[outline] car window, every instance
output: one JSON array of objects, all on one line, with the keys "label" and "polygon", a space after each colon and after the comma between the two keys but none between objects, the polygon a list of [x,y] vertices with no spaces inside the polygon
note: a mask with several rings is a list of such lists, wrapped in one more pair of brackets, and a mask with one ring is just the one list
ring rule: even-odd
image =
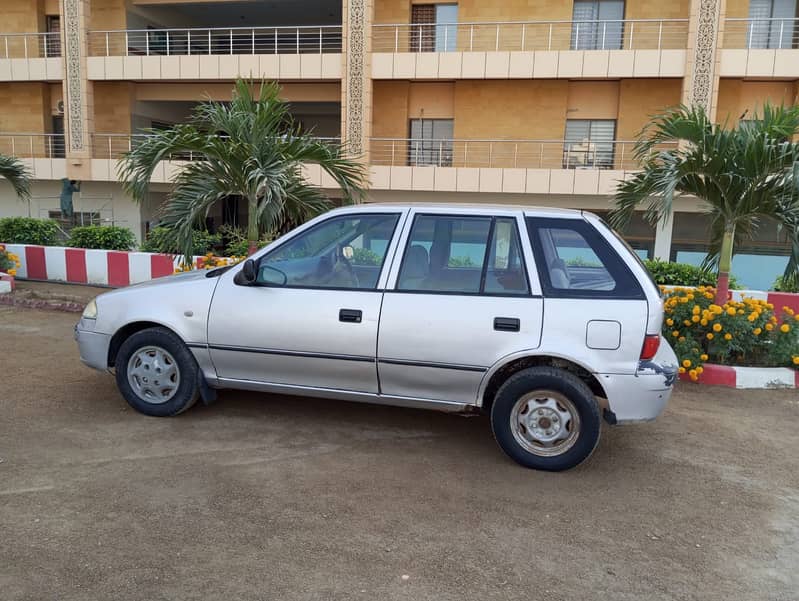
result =
[{"label": "car window", "polygon": [[414,220],[403,257],[397,286],[397,290],[473,294],[525,294],[529,291],[520,250],[518,231],[514,219],[467,216],[419,215]]},{"label": "car window", "polygon": [[640,286],[624,262],[608,243],[590,224],[583,220],[530,218],[527,223],[536,257],[536,261],[545,291],[549,296],[576,296],[640,298],[643,294]]},{"label": "car window", "polygon": [[399,214],[366,214],[335,217],[327,220],[298,235],[265,256],[259,262],[256,282],[274,286],[359,289],[375,289],[388,247],[398,220]]}]

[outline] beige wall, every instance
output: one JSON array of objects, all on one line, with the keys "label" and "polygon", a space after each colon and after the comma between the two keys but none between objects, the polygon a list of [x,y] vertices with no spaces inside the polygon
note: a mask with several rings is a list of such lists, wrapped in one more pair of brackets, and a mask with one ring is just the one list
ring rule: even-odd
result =
[{"label": "beige wall", "polygon": [[50,130],[50,97],[48,84],[36,82],[27,83],[16,82],[14,83],[0,83],[0,132],[44,133]]},{"label": "beige wall", "polygon": [[632,140],[644,125],[649,122],[652,115],[661,112],[665,109],[679,104],[681,96],[681,80],[675,79],[629,79],[620,81],[619,108],[616,137],[620,140]]},{"label": "beige wall", "polygon": [[2,31],[8,33],[37,32],[45,30],[45,6],[43,0],[0,0],[0,14],[2,14]]},{"label": "beige wall", "polygon": [[454,83],[411,83],[409,88],[408,109],[408,118],[454,118]]},{"label": "beige wall", "polygon": [[685,19],[689,18],[690,12],[690,0],[677,0],[670,2],[665,2],[662,0],[632,0],[625,3],[625,19]]},{"label": "beige wall", "polygon": [[620,82],[616,81],[603,82],[595,81],[571,81],[568,88],[567,119],[616,119],[619,111],[619,92]]},{"label": "beige wall", "polygon": [[490,81],[474,81],[462,80],[455,83],[455,138],[514,139],[561,139],[564,133],[569,82],[564,80]]},{"label": "beige wall", "polygon": [[126,29],[126,7],[125,0],[91,0],[90,27],[93,30],[103,30]]},{"label": "beige wall", "polygon": [[372,136],[380,138],[405,138],[408,134],[408,105],[409,83],[405,81],[375,81],[373,85]]},{"label": "beige wall", "polygon": [[751,118],[755,112],[761,110],[763,104],[767,101],[775,105],[797,103],[797,83],[792,81],[776,81],[766,82],[746,81],[735,79],[720,79],[716,118],[717,122],[722,123],[727,119],[731,125],[735,125],[743,113],[748,110],[747,118]]},{"label": "beige wall", "polygon": [[133,112],[134,92],[134,85],[127,82],[94,82],[94,128],[97,133],[131,133],[131,116]]},{"label": "beige wall", "polygon": [[726,0],[726,17],[731,18],[745,18],[749,16],[749,0]]}]

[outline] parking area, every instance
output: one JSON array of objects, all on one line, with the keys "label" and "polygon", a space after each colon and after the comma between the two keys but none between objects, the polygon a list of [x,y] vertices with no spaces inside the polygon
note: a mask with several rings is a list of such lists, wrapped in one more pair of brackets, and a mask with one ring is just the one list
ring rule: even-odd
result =
[{"label": "parking area", "polygon": [[487,419],[303,398],[223,391],[218,402],[170,419],[147,418],[130,410],[116,390],[113,378],[81,366],[72,336],[75,314],[0,306],[0,596],[3,600],[156,599],[433,599],[437,600],[546,599],[609,599],[796,600],[799,586],[799,394],[795,391],[739,391],[682,384],[665,414],[655,423],[606,429],[593,458],[572,471],[556,474],[527,471],[508,460],[494,443]]}]

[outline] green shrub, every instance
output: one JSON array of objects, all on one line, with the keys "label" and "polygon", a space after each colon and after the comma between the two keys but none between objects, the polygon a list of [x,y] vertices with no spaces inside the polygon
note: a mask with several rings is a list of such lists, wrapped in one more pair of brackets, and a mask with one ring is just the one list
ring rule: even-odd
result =
[{"label": "green shrub", "polygon": [[57,244],[58,228],[56,221],[49,219],[41,219],[25,217],[0,218],[0,242],[15,244],[32,244],[50,246]]},{"label": "green shrub", "polygon": [[[227,225],[223,225],[219,227],[219,234],[225,242],[225,256],[232,257],[246,257],[248,254],[248,242],[246,232],[240,228]],[[274,238],[268,234],[263,236],[258,240],[257,245],[259,249],[269,244]]]},{"label": "green shrub", "polygon": [[373,266],[379,266],[382,262],[380,255],[369,249],[365,248],[353,248],[353,254],[352,263],[356,265]]},{"label": "green shrub", "polygon": [[799,278],[795,277],[786,279],[782,276],[778,276],[773,284],[772,283],[771,289],[775,291],[782,292],[796,293],[799,292]]},{"label": "green shrub", "polygon": [[90,225],[88,226],[79,226],[72,229],[70,235],[67,245],[73,247],[91,249],[97,249],[127,251],[135,247],[136,243],[135,237],[132,231],[125,227],[111,226]]},{"label": "green shrub", "polygon": [[[140,251],[169,254],[178,254],[183,253],[178,244],[175,231],[169,228],[163,227],[156,227],[149,232],[145,240],[140,247]],[[211,234],[205,230],[195,230],[192,234],[192,255],[204,255],[213,250],[214,246],[221,244],[221,236],[218,234]]]},{"label": "green shrub", "polygon": [[[717,283],[717,275],[712,272],[690,264],[671,262],[654,259],[645,259],[644,263],[647,269],[652,276],[656,284],[672,286],[710,286],[715,287]],[[732,274],[729,278],[729,289],[739,289],[740,285]]]}]

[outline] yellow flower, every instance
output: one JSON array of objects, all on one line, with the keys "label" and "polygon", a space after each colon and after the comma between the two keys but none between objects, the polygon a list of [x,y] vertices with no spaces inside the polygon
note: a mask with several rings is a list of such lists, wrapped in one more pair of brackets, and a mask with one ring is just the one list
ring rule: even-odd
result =
[{"label": "yellow flower", "polygon": [[759,335],[761,334],[762,330],[760,327],[758,327],[753,330],[754,335],[758,336]]},{"label": "yellow flower", "polygon": [[727,314],[731,316],[735,316],[736,314],[736,310],[733,308],[731,307],[726,310]]},{"label": "yellow flower", "polygon": [[696,314],[692,316],[691,320],[693,323],[697,323],[700,322],[700,318],[698,314],[697,316]]},{"label": "yellow flower", "polygon": [[674,325],[674,320],[670,318],[666,320],[666,324],[671,327],[672,326]]},{"label": "yellow flower", "polygon": [[7,270],[7,273],[12,276],[16,276],[17,270],[13,268],[11,268]]},{"label": "yellow flower", "polygon": [[715,323],[712,328],[714,332],[720,332],[722,329],[722,325],[719,323]]},{"label": "yellow flower", "polygon": [[766,330],[768,331],[772,331],[773,329],[773,324],[771,323],[767,323],[765,326]]},{"label": "yellow flower", "polygon": [[692,362],[688,359],[686,359],[682,361],[682,366],[686,368],[692,367],[691,366]]},{"label": "yellow flower", "polygon": [[710,304],[709,309],[710,311],[716,314],[720,314],[724,311],[723,310],[721,306],[714,304]]},{"label": "yellow flower", "polygon": [[685,373],[685,371],[686,371],[684,367],[679,367],[678,372],[681,374]]},{"label": "yellow flower", "polygon": [[685,326],[689,326],[691,325],[691,321],[687,319],[683,321],[683,323]]},{"label": "yellow flower", "polygon": [[714,336],[714,334],[712,333],[707,333],[706,336],[708,340],[713,340]]},{"label": "yellow flower", "polygon": [[696,380],[698,378],[698,374],[697,370],[693,369],[688,372],[690,377],[692,380]]},{"label": "yellow flower", "polygon": [[703,326],[707,326],[708,324],[708,320],[706,319],[702,319],[701,318],[700,323]]},{"label": "yellow flower", "polygon": [[677,330],[675,330],[672,332],[672,336],[674,337],[678,337],[680,334],[681,333]]},{"label": "yellow flower", "polygon": [[792,361],[794,365],[799,365],[799,356],[794,355],[793,357],[792,355]]},{"label": "yellow flower", "polygon": [[795,315],[794,319],[797,321],[799,321],[799,314]]},{"label": "yellow flower", "polygon": [[789,332],[791,328],[790,327],[788,324],[783,324],[780,326],[780,330],[782,333],[786,333]]},{"label": "yellow flower", "polygon": [[694,305],[692,312],[693,315],[697,315],[699,314],[701,310],[699,305]]},{"label": "yellow flower", "polygon": [[696,370],[698,374],[702,374],[704,370],[704,368],[700,366],[701,367],[697,367]]},{"label": "yellow flower", "polygon": [[708,359],[708,355],[706,354],[702,354],[701,353],[700,358],[703,361],[707,361]]},{"label": "yellow flower", "polygon": [[757,317],[757,313],[753,312],[747,316],[747,320],[750,322],[753,322]]},{"label": "yellow flower", "polygon": [[724,336],[724,339],[728,341],[732,339],[732,335],[730,333],[726,333]]}]

